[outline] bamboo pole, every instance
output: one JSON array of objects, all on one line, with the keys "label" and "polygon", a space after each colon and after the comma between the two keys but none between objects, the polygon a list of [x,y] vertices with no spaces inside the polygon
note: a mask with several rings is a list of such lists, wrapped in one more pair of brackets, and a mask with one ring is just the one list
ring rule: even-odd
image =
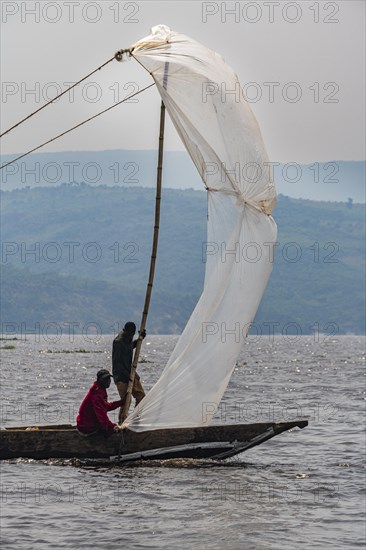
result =
[{"label": "bamboo pole", "polygon": [[157,253],[160,221],[161,188],[162,184],[163,149],[164,141],[165,111],[165,106],[162,100],[161,105],[160,116],[159,147],[157,173],[156,198],[155,205],[155,218],[153,240],[152,250],[150,264],[149,278],[146,291],[144,307],[140,326],[139,335],[137,341],[128,385],[126,398],[122,413],[122,422],[126,419],[130,406],[134,381],[142,342],[141,332],[145,329],[152,291]]}]

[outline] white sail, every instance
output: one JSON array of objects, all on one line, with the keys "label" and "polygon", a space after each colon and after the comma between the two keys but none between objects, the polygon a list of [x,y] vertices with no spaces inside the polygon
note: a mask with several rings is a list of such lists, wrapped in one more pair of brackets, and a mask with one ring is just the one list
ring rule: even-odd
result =
[{"label": "white sail", "polygon": [[126,420],[124,425],[135,432],[162,428],[203,426],[208,424],[225,391],[248,330],[257,310],[272,270],[273,250],[277,232],[276,224],[270,214],[275,203],[275,191],[271,168],[256,119],[242,93],[237,77],[220,56],[188,37],[161,25],[152,29],[152,34],[134,45],[132,54],[152,75],[172,120],[206,187],[208,194],[207,259],[203,292],[160,378],[140,404]]}]

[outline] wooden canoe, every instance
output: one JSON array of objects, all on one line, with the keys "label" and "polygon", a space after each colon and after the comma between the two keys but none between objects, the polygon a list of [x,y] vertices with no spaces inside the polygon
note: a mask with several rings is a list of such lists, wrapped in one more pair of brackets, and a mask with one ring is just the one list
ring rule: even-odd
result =
[{"label": "wooden canoe", "polygon": [[0,430],[0,459],[8,459],[22,457],[37,459],[60,458],[114,458],[123,461],[170,458],[226,458],[245,451],[283,432],[295,427],[302,428],[308,425],[308,420],[296,420],[291,422],[223,425],[214,425],[206,427],[161,429],[143,432],[134,432],[127,429],[107,437],[98,434],[84,438],[73,425],[4,428]]}]

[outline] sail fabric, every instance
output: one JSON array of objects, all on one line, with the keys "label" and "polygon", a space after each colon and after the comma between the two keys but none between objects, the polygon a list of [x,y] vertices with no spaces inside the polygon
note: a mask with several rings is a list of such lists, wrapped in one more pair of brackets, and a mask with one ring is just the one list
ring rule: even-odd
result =
[{"label": "sail fabric", "polygon": [[195,165],[207,190],[208,198],[207,243],[203,243],[203,260],[205,264],[205,276],[203,292],[158,381],[123,424],[135,432],[155,429],[204,426],[210,423],[224,393],[267,284],[272,268],[274,246],[277,234],[277,227],[271,215],[276,196],[271,167],[256,119],[242,93],[237,76],[219,55],[186,36],[161,25],[153,28],[151,34],[131,47],[131,54],[152,75],[174,125]]}]

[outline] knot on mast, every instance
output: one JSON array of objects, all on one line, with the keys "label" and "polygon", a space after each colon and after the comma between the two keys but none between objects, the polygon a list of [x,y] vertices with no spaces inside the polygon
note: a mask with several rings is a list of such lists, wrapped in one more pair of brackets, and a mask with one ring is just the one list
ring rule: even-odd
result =
[{"label": "knot on mast", "polygon": [[122,62],[123,60],[123,55],[127,53],[131,56],[132,53],[134,48],[130,48],[126,49],[122,49],[116,52],[114,57],[117,61]]}]

